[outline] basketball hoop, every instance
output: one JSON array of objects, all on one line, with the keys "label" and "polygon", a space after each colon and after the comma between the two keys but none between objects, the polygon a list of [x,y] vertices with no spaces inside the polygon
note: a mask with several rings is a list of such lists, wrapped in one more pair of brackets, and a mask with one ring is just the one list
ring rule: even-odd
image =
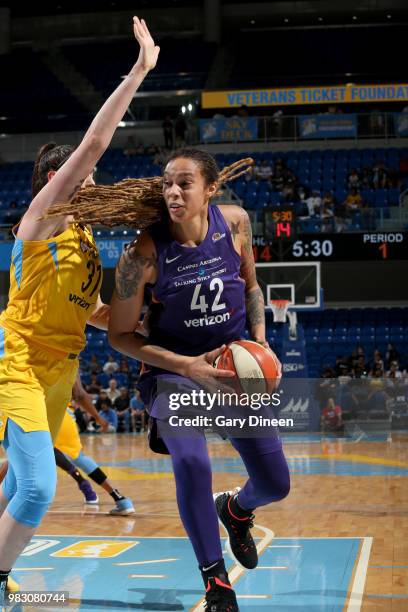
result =
[{"label": "basketball hoop", "polygon": [[286,323],[287,318],[289,321],[289,338],[293,340],[297,339],[297,316],[296,311],[289,311],[289,306],[293,303],[289,300],[280,299],[270,300],[270,306],[272,310],[274,319],[274,323]]},{"label": "basketball hoop", "polygon": [[270,306],[272,310],[274,318],[274,322],[285,323],[287,316],[288,312],[288,308],[291,302],[288,300],[280,299],[275,300],[270,300]]}]

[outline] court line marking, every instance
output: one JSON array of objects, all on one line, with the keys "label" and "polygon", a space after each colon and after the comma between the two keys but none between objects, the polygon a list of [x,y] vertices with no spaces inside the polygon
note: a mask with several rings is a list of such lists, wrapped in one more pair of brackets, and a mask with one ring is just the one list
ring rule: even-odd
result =
[{"label": "court line marking", "polygon": [[236,595],[237,599],[270,599],[273,597],[270,595]]},{"label": "court line marking", "polygon": [[408,599],[408,594],[367,594],[366,597],[369,598],[376,599],[374,598],[381,599]]},{"label": "court line marking", "polygon": [[360,612],[364,593],[364,589],[368,568],[370,554],[373,541],[373,537],[364,537],[357,566],[346,612]]},{"label": "court line marking", "polygon": [[[273,540],[275,536],[274,532],[268,528],[257,524],[255,524],[254,527],[264,532],[264,536],[258,543],[256,548],[259,556],[266,550],[269,545]],[[248,571],[247,570],[235,563],[233,569],[228,572],[229,578],[231,585],[235,584],[244,572]],[[204,612],[203,599],[201,599],[198,604],[191,608],[190,612]]]},{"label": "court line marking", "polygon": [[53,570],[56,568],[52,567],[35,567],[27,568],[13,567],[13,572],[16,571],[38,571]]},{"label": "court line marking", "polygon": [[370,565],[368,569],[381,569],[386,568],[399,569],[408,568],[408,565]]},{"label": "court line marking", "polygon": [[259,570],[287,570],[289,569],[288,566],[258,566],[254,569]]},{"label": "court line marking", "polygon": [[162,579],[167,577],[165,575],[157,574],[132,574],[128,577],[133,578],[143,578],[156,579],[160,578]]},{"label": "court line marking", "polygon": [[342,462],[347,462],[363,464],[368,464],[392,467],[397,467],[408,468],[408,463],[406,462],[390,459],[374,457],[370,455],[339,453],[328,454],[324,453],[314,454],[288,455],[287,458],[288,461],[292,460],[313,459],[332,460]]},{"label": "court line marking", "polygon": [[270,548],[304,548],[300,545],[271,545],[267,547]]},{"label": "court line marking", "polygon": [[150,560],[142,561],[124,562],[120,563],[120,562],[114,564],[114,565],[119,566],[128,566],[139,565],[150,564],[159,563],[172,562],[180,560],[181,559],[175,558],[168,558],[166,559]]}]

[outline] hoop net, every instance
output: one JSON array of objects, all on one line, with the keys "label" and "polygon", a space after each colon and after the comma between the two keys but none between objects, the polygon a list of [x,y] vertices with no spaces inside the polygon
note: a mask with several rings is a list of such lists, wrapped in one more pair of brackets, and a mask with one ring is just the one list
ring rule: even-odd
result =
[{"label": "hoop net", "polygon": [[288,308],[291,302],[289,300],[280,299],[276,300],[270,300],[270,306],[273,312],[274,322],[278,322],[285,323],[287,316],[288,312]]},{"label": "hoop net", "polygon": [[288,309],[291,304],[289,300],[278,299],[280,300],[270,300],[270,306],[273,312],[274,322],[277,323],[285,323],[288,318],[289,322],[289,337],[293,340],[297,339],[297,316],[296,311],[289,311]]}]

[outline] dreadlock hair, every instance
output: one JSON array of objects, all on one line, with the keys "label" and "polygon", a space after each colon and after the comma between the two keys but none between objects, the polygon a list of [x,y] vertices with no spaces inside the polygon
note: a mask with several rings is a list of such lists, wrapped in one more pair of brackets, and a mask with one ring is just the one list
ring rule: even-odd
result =
[{"label": "dreadlock hair", "polygon": [[[142,230],[156,222],[168,217],[166,205],[163,196],[163,177],[151,177],[153,178],[126,179],[112,185],[102,185],[88,186],[79,190],[71,201],[66,203],[57,203],[50,207],[43,218],[72,215],[76,221],[86,224],[99,224],[109,227],[124,225]],[[166,163],[179,158],[191,159],[198,165],[204,178],[206,186],[216,182],[219,186],[248,172],[254,161],[250,158],[245,158],[234,163],[220,171],[213,156],[202,150],[191,148],[182,148],[172,153]]]},{"label": "dreadlock hair", "polygon": [[34,198],[48,182],[48,172],[52,170],[56,171],[61,167],[74,151],[76,147],[69,145],[58,145],[54,142],[49,142],[41,147],[36,158],[32,178],[32,197]]}]

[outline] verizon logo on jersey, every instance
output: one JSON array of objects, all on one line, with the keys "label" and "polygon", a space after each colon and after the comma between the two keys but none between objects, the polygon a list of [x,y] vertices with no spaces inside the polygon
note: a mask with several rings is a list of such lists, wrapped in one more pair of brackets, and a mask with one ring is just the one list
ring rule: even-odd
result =
[{"label": "verizon logo on jersey", "polygon": [[86,310],[88,310],[90,303],[88,302],[82,297],[75,294],[70,293],[69,296],[69,301],[74,303],[80,307]]},{"label": "verizon logo on jersey", "polygon": [[199,327],[219,324],[229,320],[230,318],[230,314],[228,311],[227,313],[215,315],[204,315],[204,317],[196,318],[197,319],[184,320],[185,326],[189,328],[192,327]]}]

